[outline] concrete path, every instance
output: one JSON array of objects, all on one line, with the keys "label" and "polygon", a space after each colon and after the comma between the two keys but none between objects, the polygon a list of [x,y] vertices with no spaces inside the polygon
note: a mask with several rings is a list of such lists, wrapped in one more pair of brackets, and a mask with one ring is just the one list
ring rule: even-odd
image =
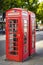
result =
[{"label": "concrete path", "polygon": [[23,62],[19,62],[11,61],[7,61],[4,59],[6,59],[5,55],[1,57],[0,58],[0,65],[43,65],[43,41],[40,41],[36,42],[36,54],[27,60]]},{"label": "concrete path", "polygon": [[[5,37],[7,37],[5,35],[2,36],[2,35],[0,35],[0,51],[3,51],[3,53],[2,54],[0,54],[0,65],[43,65],[43,31],[40,31],[40,32],[39,31],[36,33],[36,54],[34,56],[31,56],[32,57],[23,62],[15,62],[15,61],[6,61],[6,55],[5,55]],[[1,50],[1,48],[3,49]],[[1,53],[1,52],[0,52]],[[2,54],[3,54],[3,55]]]},{"label": "concrete path", "polygon": [[6,38],[6,36],[4,35],[0,35],[0,41],[3,40],[7,39]]}]

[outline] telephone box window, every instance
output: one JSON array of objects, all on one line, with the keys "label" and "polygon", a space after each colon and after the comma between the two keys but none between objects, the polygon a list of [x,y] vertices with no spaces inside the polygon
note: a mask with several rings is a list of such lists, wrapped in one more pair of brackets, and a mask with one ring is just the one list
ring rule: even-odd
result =
[{"label": "telephone box window", "polygon": [[18,55],[18,52],[10,52],[10,54],[17,55]]},{"label": "telephone box window", "polygon": [[[9,28],[10,32],[12,32],[10,35],[9,33],[10,37],[9,41],[10,39],[9,43],[10,41],[10,46],[9,51],[10,49],[10,54],[12,54],[17,55],[18,53],[14,51],[18,49],[17,40],[18,40],[16,32],[17,32],[18,23],[17,25],[18,21],[19,20],[15,19],[13,20],[9,20]],[[16,46],[16,47],[15,48],[15,46]]]},{"label": "telephone box window", "polygon": [[24,20],[24,43],[27,43],[27,20]]},{"label": "telephone box window", "polygon": [[24,43],[27,43],[27,33],[24,33]]}]

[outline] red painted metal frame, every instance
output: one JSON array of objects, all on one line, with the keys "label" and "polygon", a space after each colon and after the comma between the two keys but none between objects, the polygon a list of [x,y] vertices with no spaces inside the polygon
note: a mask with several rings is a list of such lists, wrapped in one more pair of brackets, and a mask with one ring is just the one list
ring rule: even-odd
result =
[{"label": "red painted metal frame", "polygon": [[[32,23],[33,21],[32,21],[31,14],[33,14],[33,16],[35,15],[33,12],[30,11],[28,11],[28,14],[29,14],[29,54],[30,56],[35,53],[35,43],[36,43],[36,31],[35,30],[36,30],[36,24],[34,24],[35,29],[34,29],[34,43],[33,44],[34,44],[34,48],[32,48]],[[33,19],[33,20],[35,20]],[[35,22],[35,21],[34,22]]]},{"label": "red painted metal frame", "polygon": [[[29,52],[28,52],[24,54],[24,35],[23,26],[22,13],[21,15],[22,11],[26,11],[25,10],[14,8],[15,9],[11,9],[7,11],[6,12],[6,58],[10,60],[21,61],[26,60],[24,59],[28,58],[29,54]],[[17,34],[18,42],[18,55],[13,55],[9,54],[10,50],[9,52],[9,31],[10,33],[9,28],[9,20],[11,19],[14,20],[12,19],[17,19],[18,21],[18,32],[15,34]],[[19,16],[15,16],[13,15],[12,17],[7,15],[11,12],[10,11],[14,10],[20,13],[20,15]],[[28,21],[28,15],[26,16],[27,18]],[[27,45],[28,48],[28,41],[26,45]],[[27,37],[27,42],[28,40],[28,36]],[[29,27],[28,25],[28,29],[29,31]],[[29,32],[28,30],[27,32]],[[26,34],[28,35],[28,33]],[[24,17],[25,19],[25,16]]]}]

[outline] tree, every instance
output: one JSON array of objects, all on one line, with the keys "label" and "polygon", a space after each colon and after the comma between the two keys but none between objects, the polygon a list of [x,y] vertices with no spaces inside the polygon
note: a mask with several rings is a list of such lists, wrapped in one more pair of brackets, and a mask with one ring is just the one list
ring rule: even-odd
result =
[{"label": "tree", "polygon": [[3,0],[0,0],[0,12],[4,11],[3,10]]},{"label": "tree", "polygon": [[27,9],[36,13],[38,4],[38,0],[26,0],[27,4],[25,4],[25,6]]},{"label": "tree", "polygon": [[38,0],[1,0],[1,4],[0,4],[2,8],[1,9],[5,11],[6,10],[10,8],[16,7],[27,8],[27,9],[35,12],[37,8],[37,4]]},{"label": "tree", "polygon": [[38,7],[37,11],[37,15],[39,16],[37,16],[39,20],[41,20],[43,24],[43,2],[41,2]]},{"label": "tree", "polygon": [[38,15],[40,14],[37,14],[37,9],[39,5],[38,2],[38,0],[2,0],[0,1],[1,3],[0,4],[1,8],[0,9],[5,12],[7,10],[11,8],[16,8],[14,7],[21,8],[26,8],[28,10],[33,11],[36,15],[38,19]]}]

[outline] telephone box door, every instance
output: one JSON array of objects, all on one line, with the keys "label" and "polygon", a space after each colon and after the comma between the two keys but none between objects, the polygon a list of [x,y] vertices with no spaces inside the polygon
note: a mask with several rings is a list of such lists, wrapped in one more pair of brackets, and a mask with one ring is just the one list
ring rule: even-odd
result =
[{"label": "telephone box door", "polygon": [[[19,49],[20,37],[20,30],[19,32],[20,28],[20,19],[18,18],[8,18],[10,19],[6,20],[7,21],[6,24],[6,57],[11,60],[14,60],[19,61],[19,53],[20,55],[19,51],[20,53]],[[19,23],[19,24],[18,25],[18,23]]]}]

